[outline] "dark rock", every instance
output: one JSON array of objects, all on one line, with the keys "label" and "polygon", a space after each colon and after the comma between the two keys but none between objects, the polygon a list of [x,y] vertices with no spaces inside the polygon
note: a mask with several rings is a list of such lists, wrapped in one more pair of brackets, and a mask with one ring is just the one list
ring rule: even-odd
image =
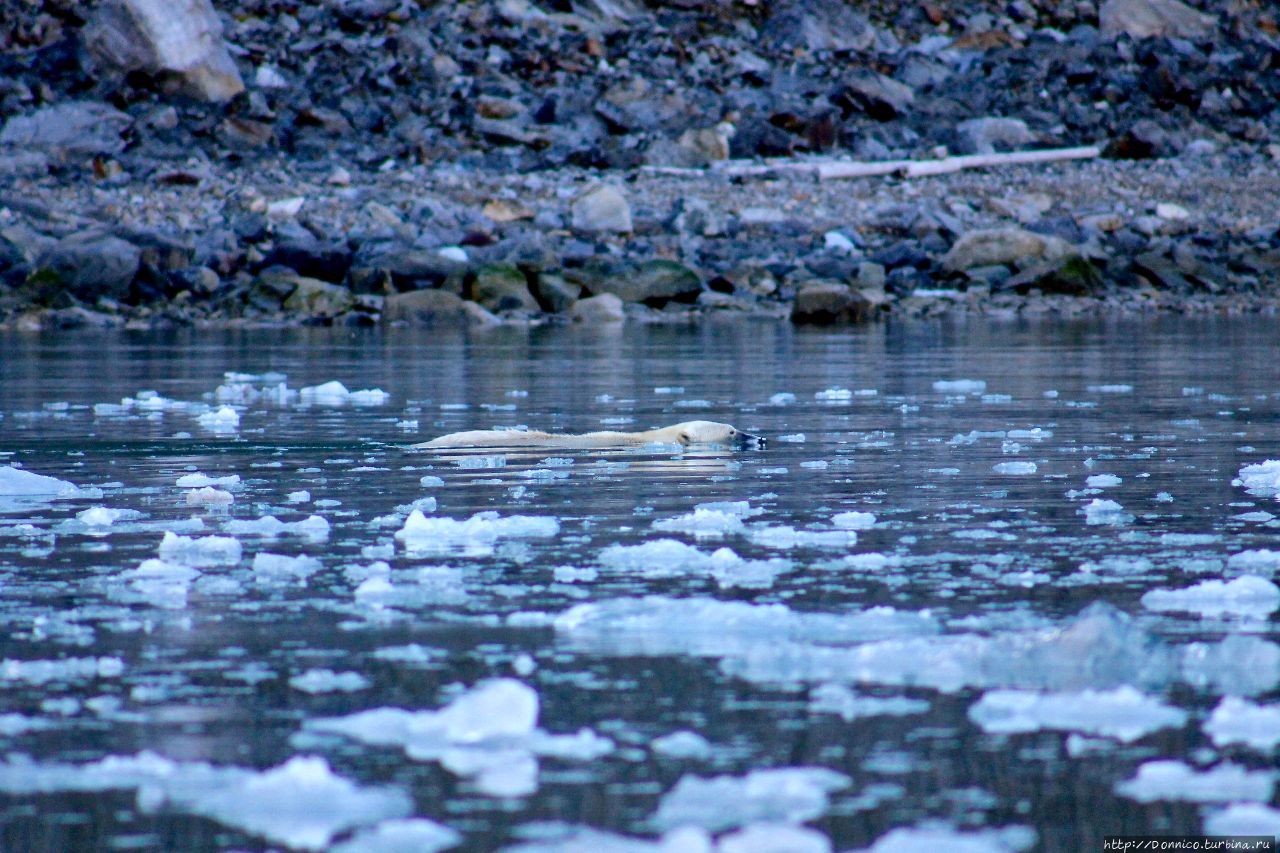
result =
[{"label": "dark rock", "polygon": [[310,317],[331,318],[350,311],[355,305],[354,297],[348,288],[304,276],[296,276],[294,280],[295,288],[283,302],[284,309],[297,314],[303,314]]},{"label": "dark rock", "polygon": [[97,232],[82,232],[65,238],[46,249],[37,260],[32,279],[46,295],[56,289],[64,289],[75,298],[91,304],[103,297],[120,300],[125,298],[139,268],[142,254],[140,249],[127,241]]},{"label": "dark rock", "polygon": [[258,276],[252,280],[246,295],[247,306],[262,312],[273,313],[281,310],[285,301],[296,289],[298,277],[296,271],[283,267],[270,267],[260,272]]},{"label": "dark rock", "polygon": [[864,51],[876,44],[877,35],[867,18],[843,3],[802,0],[779,0],[770,4],[770,13],[762,28],[762,34],[768,46],[787,52],[802,50],[811,52],[826,51]]},{"label": "dark rock", "polygon": [[829,99],[840,108],[845,118],[855,113],[864,113],[873,119],[883,122],[892,120],[906,113],[914,103],[914,93],[909,86],[880,74],[862,74],[847,81]]},{"label": "dark rock", "polygon": [[920,268],[929,266],[930,260],[928,254],[917,244],[912,241],[900,241],[872,254],[871,260],[888,270],[906,266]]},{"label": "dark rock", "polygon": [[539,310],[538,303],[529,291],[525,275],[516,265],[507,263],[494,263],[478,266],[469,277],[465,292],[467,297],[492,312],[521,311],[533,313]]},{"label": "dark rock", "polygon": [[566,310],[582,295],[582,287],[578,284],[571,282],[561,274],[544,272],[536,276],[535,285],[536,295],[540,304],[547,310],[558,314]]},{"label": "dark rock", "polygon": [[1144,119],[1136,122],[1125,131],[1108,142],[1103,151],[1103,156],[1114,159],[1147,159],[1168,156],[1175,152],[1168,139],[1168,135],[1153,121]]},{"label": "dark rock", "polygon": [[1083,296],[1094,294],[1102,288],[1104,282],[1101,273],[1093,263],[1079,254],[1072,253],[1056,260],[1036,265],[1009,278],[1000,285],[1000,289],[1011,290],[1024,294],[1035,288],[1045,294],[1057,294]]},{"label": "dark rock", "polygon": [[323,243],[316,241],[281,241],[266,256],[263,266],[279,265],[287,266],[301,275],[336,284],[344,282],[352,264],[352,252],[345,243]]},{"label": "dark rock", "polygon": [[1156,288],[1183,293],[1187,293],[1194,289],[1194,285],[1174,261],[1155,253],[1145,253],[1134,257],[1132,264],[1133,272]]},{"label": "dark rock", "polygon": [[457,295],[462,295],[468,268],[468,263],[443,256],[436,251],[412,248],[396,243],[367,243],[357,251],[350,268],[348,276],[351,289],[357,293],[378,293],[385,294],[423,289],[445,289]]},{"label": "dark rock", "polygon": [[16,149],[37,149],[74,154],[93,154],[110,155],[117,154],[124,149],[125,142],[121,135],[133,122],[129,116],[104,103],[89,101],[75,101],[47,106],[31,114],[14,116],[8,120],[0,131],[0,144],[12,146]]},{"label": "dark rock", "polygon": [[858,323],[865,322],[874,316],[876,306],[860,292],[840,282],[818,280],[802,284],[797,291],[790,317],[793,323],[824,325]]},{"label": "dark rock", "polygon": [[1178,0],[1105,0],[1099,11],[1099,20],[1101,32],[1108,37],[1123,34],[1139,39],[1174,36],[1182,38],[1200,38],[1211,34],[1215,28],[1215,20]]},{"label": "dark rock", "polygon": [[405,324],[413,326],[434,325],[466,325],[469,321],[468,304],[459,296],[444,290],[420,290],[394,294],[387,297],[383,305],[382,320],[384,324]]},{"label": "dark rock", "polygon": [[640,302],[655,307],[661,307],[672,301],[692,303],[703,289],[701,280],[696,272],[675,261],[655,259],[630,267],[623,274],[605,276],[586,283],[586,287],[595,295],[604,292],[613,293],[626,302]]}]

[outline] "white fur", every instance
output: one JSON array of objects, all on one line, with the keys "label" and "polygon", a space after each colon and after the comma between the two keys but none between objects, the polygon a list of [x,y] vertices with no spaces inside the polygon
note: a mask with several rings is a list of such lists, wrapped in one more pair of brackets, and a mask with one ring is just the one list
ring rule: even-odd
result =
[{"label": "white fur", "polygon": [[709,421],[689,421],[657,429],[635,432],[601,431],[575,435],[567,434],[553,434],[540,431],[478,430],[453,433],[411,446],[416,449],[479,447],[537,447],[588,448],[622,446],[635,446],[653,443],[688,445],[699,444],[732,444],[759,440],[727,424]]}]

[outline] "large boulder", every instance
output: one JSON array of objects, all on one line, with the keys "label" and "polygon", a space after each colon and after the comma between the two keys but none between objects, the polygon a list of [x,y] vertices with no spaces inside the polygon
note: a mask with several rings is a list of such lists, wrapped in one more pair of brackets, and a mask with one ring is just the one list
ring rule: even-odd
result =
[{"label": "large boulder", "polygon": [[42,293],[51,294],[61,289],[76,299],[92,304],[102,297],[114,300],[124,300],[140,267],[141,251],[138,247],[124,240],[97,232],[83,232],[61,239],[41,253],[34,266],[31,282],[38,285]]},{"label": "large boulder", "polygon": [[528,289],[525,275],[516,265],[507,263],[493,263],[479,266],[472,275],[467,291],[469,298],[492,312],[512,311],[539,312],[538,303]]},{"label": "large boulder", "polygon": [[30,114],[14,116],[6,121],[0,131],[0,145],[7,145],[17,149],[37,149],[70,154],[109,155],[118,153],[124,148],[125,142],[121,135],[133,122],[129,116],[104,103],[91,101],[72,101],[44,107]]},{"label": "large boulder", "polygon": [[862,293],[841,282],[825,280],[816,280],[800,285],[792,307],[791,318],[792,323],[822,325],[860,323],[872,319],[879,307]]},{"label": "large boulder", "polygon": [[389,294],[396,292],[409,292],[427,288],[447,290],[456,295],[462,295],[469,266],[466,262],[449,257],[435,250],[419,249],[397,243],[369,244],[362,245],[351,263],[348,275],[348,285],[357,293]]},{"label": "large boulder", "polygon": [[624,304],[620,298],[612,294],[606,293],[578,300],[568,309],[568,316],[572,321],[588,324],[600,324],[621,322],[625,320]]},{"label": "large boulder", "polygon": [[90,55],[100,67],[124,74],[133,71],[173,75],[188,95],[207,101],[224,102],[244,91],[244,84],[222,37],[222,25],[209,0],[107,0],[98,6],[85,29],[84,41]]},{"label": "large boulder", "polygon": [[642,262],[616,275],[603,276],[587,282],[587,286],[594,294],[611,293],[627,302],[640,302],[653,307],[661,307],[672,301],[690,303],[695,301],[704,288],[700,276],[689,268],[675,261],[659,259]]},{"label": "large boulder", "polygon": [[1054,261],[1070,253],[1070,245],[1062,238],[1036,233],[1018,228],[1000,228],[971,231],[960,237],[942,259],[944,269],[955,272],[977,267],[996,265],[1024,265],[1030,261]]},{"label": "large boulder", "polygon": [[385,324],[402,324],[414,326],[439,325],[466,325],[471,321],[466,302],[458,295],[442,290],[429,289],[396,294],[386,297],[383,307],[382,320]]},{"label": "large boulder", "polygon": [[1110,36],[1125,34],[1138,39],[1158,37],[1200,38],[1212,34],[1216,26],[1214,19],[1177,0],[1105,0],[1099,11],[1099,21],[1102,34]]},{"label": "large boulder", "polygon": [[560,274],[544,272],[537,276],[535,287],[539,301],[546,310],[558,313],[567,310],[582,295],[582,288],[579,284],[570,281]]},{"label": "large boulder", "polygon": [[573,201],[571,208],[572,225],[575,230],[591,232],[605,232],[628,233],[633,230],[632,218],[629,204],[621,192],[612,186],[604,185],[596,185],[586,190]]},{"label": "large boulder", "polygon": [[355,305],[354,296],[348,288],[308,277],[298,276],[294,279],[295,287],[284,301],[283,307],[290,312],[312,317],[331,318],[350,311]]}]

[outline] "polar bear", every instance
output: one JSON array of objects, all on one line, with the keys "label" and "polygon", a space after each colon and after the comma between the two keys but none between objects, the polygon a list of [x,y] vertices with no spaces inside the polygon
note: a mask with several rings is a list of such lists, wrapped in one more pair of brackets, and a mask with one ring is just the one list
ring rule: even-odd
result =
[{"label": "polar bear", "polygon": [[689,445],[715,444],[739,447],[760,446],[766,442],[764,438],[741,431],[729,424],[699,420],[680,423],[665,427],[636,432],[602,431],[579,434],[555,434],[539,431],[495,430],[477,430],[452,433],[422,443],[411,445],[412,449],[428,449],[484,447],[522,448],[526,447],[595,448],[639,446],[651,443]]}]

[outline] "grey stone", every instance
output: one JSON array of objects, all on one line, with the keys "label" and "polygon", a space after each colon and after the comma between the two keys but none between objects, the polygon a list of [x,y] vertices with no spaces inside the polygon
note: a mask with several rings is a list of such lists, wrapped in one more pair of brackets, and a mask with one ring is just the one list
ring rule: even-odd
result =
[{"label": "grey stone", "polygon": [[643,262],[618,275],[600,277],[587,286],[595,293],[609,292],[628,302],[642,302],[653,307],[660,307],[671,301],[692,302],[703,289],[701,280],[697,273],[680,263],[662,258]]},{"label": "grey stone", "polygon": [[1104,283],[1101,273],[1091,261],[1079,254],[1071,253],[1036,264],[996,286],[1004,290],[1013,290],[1024,293],[1036,289],[1047,294],[1060,294],[1076,296],[1087,296],[1100,290]]},{"label": "grey stone", "polygon": [[814,2],[810,0],[779,0],[770,4],[770,13],[762,28],[765,41],[771,46],[790,51],[798,49],[809,51],[864,51],[876,45],[877,34],[867,18],[843,3],[829,2]]},{"label": "grey stone", "polygon": [[960,122],[956,127],[960,153],[993,153],[998,150],[1004,151],[1017,149],[1034,142],[1036,138],[1025,123],[1018,119],[999,117],[981,117]]},{"label": "grey stone", "polygon": [[1108,36],[1123,34],[1140,39],[1155,37],[1199,38],[1211,34],[1217,25],[1213,17],[1203,14],[1178,0],[1105,0],[1099,11],[1100,32]]},{"label": "grey stone", "polygon": [[116,237],[93,232],[85,232],[66,237],[46,249],[37,260],[33,276],[46,288],[59,286],[76,299],[92,304],[102,297],[119,300],[127,296],[141,261],[141,250],[132,244]]},{"label": "grey stone", "polygon": [[578,284],[569,281],[562,275],[555,273],[542,273],[537,276],[536,285],[537,297],[541,303],[547,310],[558,313],[566,310],[582,295],[582,287]]},{"label": "grey stone", "polygon": [[572,225],[574,229],[582,231],[628,233],[633,230],[631,211],[627,200],[619,190],[607,185],[596,185],[586,190],[575,199],[571,208]]},{"label": "grey stone", "polygon": [[206,101],[224,102],[244,91],[244,84],[223,40],[221,23],[209,0],[107,0],[96,9],[85,30],[84,41],[89,53],[100,67],[124,73],[137,70],[170,73],[178,79],[187,94]]},{"label": "grey stone", "polygon": [[381,293],[385,294],[429,288],[444,289],[461,296],[469,267],[467,263],[440,255],[437,251],[412,248],[395,242],[363,245],[352,262],[348,275],[348,282],[353,291],[360,293]]},{"label": "grey stone", "polygon": [[480,266],[475,269],[466,292],[469,298],[492,312],[511,311],[537,312],[540,308],[528,288],[525,275],[516,265],[507,263],[494,263]]},{"label": "grey stone", "polygon": [[311,316],[332,318],[351,310],[355,304],[354,296],[348,288],[305,276],[296,276],[295,281],[295,288],[284,301],[283,306],[286,310]]},{"label": "grey stone", "polygon": [[404,324],[413,326],[434,325],[464,325],[468,323],[467,303],[458,295],[442,290],[429,289],[389,295],[383,304],[382,321],[386,324]]},{"label": "grey stone", "polygon": [[610,293],[605,293],[599,295],[578,300],[569,308],[568,315],[572,321],[591,324],[612,323],[625,321],[624,303],[618,296]]},{"label": "grey stone", "polygon": [[81,154],[118,154],[126,144],[120,135],[133,123],[130,117],[106,104],[92,101],[76,101],[47,106],[33,113],[10,118],[0,130],[0,143],[19,148],[29,148]]},{"label": "grey stone", "polygon": [[860,111],[879,121],[889,121],[902,115],[914,104],[914,91],[906,84],[877,73],[860,74],[846,82],[834,99],[835,104],[848,111]]},{"label": "grey stone", "polygon": [[960,271],[973,267],[997,264],[1015,264],[1042,259],[1055,260],[1066,255],[1070,248],[1066,241],[1056,237],[1038,234],[1019,228],[1003,228],[972,231],[960,237],[942,259],[943,268],[952,271]]},{"label": "grey stone", "polygon": [[792,323],[823,325],[856,323],[865,322],[873,317],[876,307],[865,295],[840,282],[824,280],[815,280],[803,284],[799,287],[792,308],[791,317]]}]

